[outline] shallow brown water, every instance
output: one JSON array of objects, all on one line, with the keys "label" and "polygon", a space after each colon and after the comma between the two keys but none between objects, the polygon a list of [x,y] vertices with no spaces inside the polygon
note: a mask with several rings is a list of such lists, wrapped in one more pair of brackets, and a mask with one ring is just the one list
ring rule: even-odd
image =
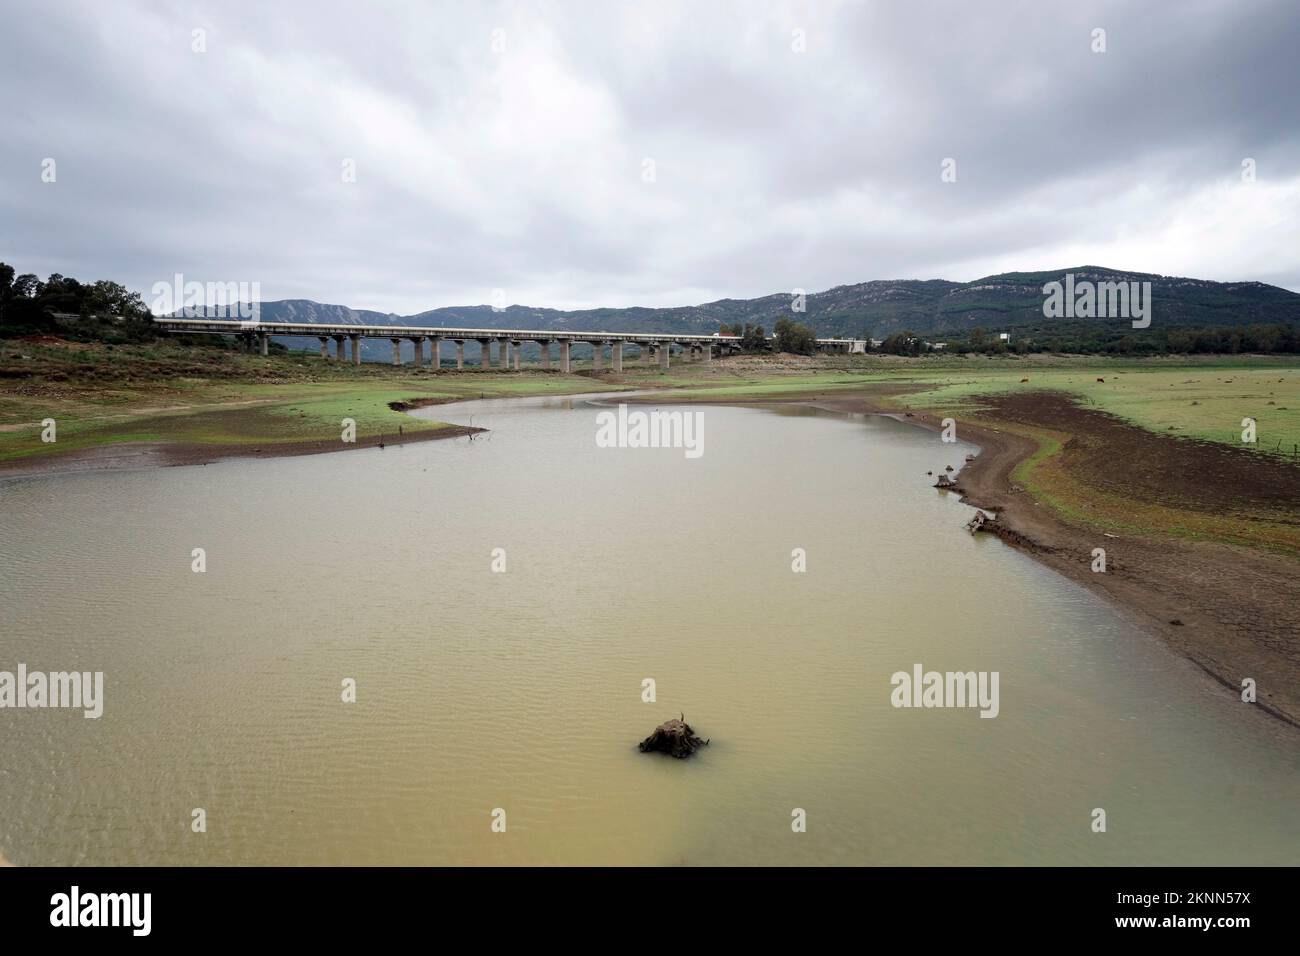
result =
[{"label": "shallow brown water", "polygon": [[[17,864],[608,863],[694,864],[1295,863],[1300,856],[1298,735],[1251,711],[1090,595],[998,542],[962,531],[969,509],[929,487],[924,472],[959,463],[970,448],[896,421],[792,409],[705,408],[705,455],[688,461],[680,450],[596,448],[596,407],[579,398],[474,402],[419,413],[492,429],[484,436],[312,457],[0,481],[0,666],[105,671],[106,711],[98,721],[67,711],[0,710],[0,853]],[[1000,716],[986,720],[970,709],[896,710],[889,676],[918,662],[928,669],[999,671]],[[690,762],[639,754],[634,744],[659,722],[680,712],[712,743]],[[791,573],[791,549],[807,550],[808,572]],[[190,832],[194,807],[207,810],[208,833]],[[1091,810],[1106,809],[1108,833],[1091,832]],[[807,833],[791,833],[792,809],[807,810]],[[207,549],[207,573],[190,571],[194,547]],[[344,677],[357,680],[357,703],[339,700]],[[493,808],[506,809],[507,833],[491,832]],[[656,680],[657,702],[642,703],[642,679]],[[506,572],[491,571],[494,548],[505,549]]]}]

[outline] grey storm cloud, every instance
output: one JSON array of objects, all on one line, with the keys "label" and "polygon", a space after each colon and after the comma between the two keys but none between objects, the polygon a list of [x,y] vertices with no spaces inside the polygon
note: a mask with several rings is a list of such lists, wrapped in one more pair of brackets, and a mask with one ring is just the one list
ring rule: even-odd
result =
[{"label": "grey storm cloud", "polygon": [[[321,3],[60,2],[6,3],[0,53],[5,103],[0,139],[0,257],[22,271],[117,279],[142,292],[178,272],[198,281],[259,281],[264,299],[300,297],[401,313],[489,301],[499,288],[510,302],[557,307],[682,304],[883,278],[974,278],[991,272],[1095,264],[1217,279],[1258,279],[1300,290],[1300,17],[1293,2],[1070,3],[424,3],[373,5]],[[956,160],[957,181],[940,181],[943,160]],[[44,160],[55,160],[55,182],[42,181]],[[1094,30],[1105,30],[1105,52],[1094,52]],[[1242,181],[1245,159],[1254,160],[1255,181]],[[356,182],[344,182],[344,163],[355,163]]]}]

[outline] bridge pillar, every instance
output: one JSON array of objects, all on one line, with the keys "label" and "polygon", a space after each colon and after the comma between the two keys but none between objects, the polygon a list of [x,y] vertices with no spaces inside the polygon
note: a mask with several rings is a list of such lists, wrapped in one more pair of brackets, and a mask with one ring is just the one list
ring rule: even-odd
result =
[{"label": "bridge pillar", "polygon": [[621,372],[623,369],[623,342],[620,340],[613,343],[611,347],[611,364],[613,372]]},{"label": "bridge pillar", "polygon": [[391,338],[390,340],[392,344],[393,354],[392,364],[396,366],[401,365],[401,355],[400,348],[401,340],[398,338]]},{"label": "bridge pillar", "polygon": [[416,368],[422,367],[425,362],[424,353],[424,345],[427,337],[418,336],[411,339],[413,346],[413,363]]},{"label": "bridge pillar", "polygon": [[431,350],[430,365],[432,371],[437,372],[441,369],[441,365],[440,350],[443,339],[441,336],[431,336]]},{"label": "bridge pillar", "polygon": [[490,339],[477,339],[476,341],[479,343],[481,356],[480,361],[481,367],[485,369],[490,367],[491,361]]},{"label": "bridge pillar", "polygon": [[258,334],[260,353],[263,356],[268,356],[269,352],[269,335],[264,332]]},{"label": "bridge pillar", "polygon": [[648,343],[640,343],[642,363],[648,366],[654,363],[653,346]]},{"label": "bridge pillar", "polygon": [[362,362],[362,337],[358,335],[349,336],[351,348],[353,364],[359,367]]},{"label": "bridge pillar", "polygon": [[571,372],[571,340],[560,340],[560,355],[561,371],[567,374]]},{"label": "bridge pillar", "polygon": [[463,370],[464,366],[464,340],[455,340],[456,350],[456,366],[457,370]]},{"label": "bridge pillar", "polygon": [[521,368],[521,354],[522,350],[520,341],[513,341],[511,344],[513,355],[513,366],[514,370],[519,371]]},{"label": "bridge pillar", "polygon": [[712,362],[712,343],[704,343],[701,349],[701,358],[703,362],[708,363]]},{"label": "bridge pillar", "polygon": [[333,337],[336,346],[335,353],[335,357],[336,361],[343,362],[345,359],[345,346],[346,336],[339,335]]},{"label": "bridge pillar", "polygon": [[602,371],[604,346],[604,342],[593,342],[593,353],[592,362],[593,372],[598,372]]},{"label": "bridge pillar", "polygon": [[328,346],[329,338],[326,336],[318,336],[320,343],[320,354],[322,359],[328,360],[329,356]]},{"label": "bridge pillar", "polygon": [[670,343],[661,343],[657,346],[659,354],[659,366],[662,371],[667,371],[670,367]]},{"label": "bridge pillar", "polygon": [[541,367],[545,370],[551,369],[550,348],[550,341],[539,341],[540,351],[540,359]]},{"label": "bridge pillar", "polygon": [[511,363],[511,348],[509,339],[502,339],[499,343],[499,365],[502,369],[509,370]]}]

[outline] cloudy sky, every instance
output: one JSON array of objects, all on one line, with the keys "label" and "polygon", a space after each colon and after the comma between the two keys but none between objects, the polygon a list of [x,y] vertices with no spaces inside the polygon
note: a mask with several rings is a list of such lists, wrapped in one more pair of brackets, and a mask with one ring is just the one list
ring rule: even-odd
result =
[{"label": "cloudy sky", "polygon": [[[0,257],[21,271],[116,279],[146,294],[159,279],[260,282],[263,300],[300,297],[400,313],[493,300],[553,307],[684,304],[884,278],[974,278],[994,272],[1091,264],[1217,279],[1256,279],[1300,290],[1300,10],[1293,0],[1180,0],[1176,2],[695,2],[362,3],[5,0],[0,43]],[[943,182],[944,160],[955,160],[956,182]],[[1242,181],[1244,159],[1254,160],[1255,181]]]}]

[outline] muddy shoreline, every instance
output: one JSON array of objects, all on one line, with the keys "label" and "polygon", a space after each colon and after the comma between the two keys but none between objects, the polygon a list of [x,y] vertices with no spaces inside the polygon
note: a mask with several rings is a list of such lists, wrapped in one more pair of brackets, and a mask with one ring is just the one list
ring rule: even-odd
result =
[{"label": "muddy shoreline", "polygon": [[[78,473],[88,473],[156,467],[172,467],[204,465],[227,459],[244,458],[270,459],[303,456],[436,440],[452,439],[485,432],[484,428],[452,425],[440,429],[379,436],[358,436],[353,444],[335,440],[271,443],[261,446],[252,443],[232,444],[171,443],[165,442],[124,442],[0,462],[0,480],[12,477],[38,477]],[[426,402],[407,406],[414,408],[436,402]]]},{"label": "muddy shoreline", "polygon": [[[1300,727],[1300,564],[1288,557],[1210,541],[1190,541],[1152,534],[1113,534],[1071,524],[1014,483],[1015,469],[1038,450],[1036,441],[990,425],[961,422],[957,437],[981,448],[974,460],[958,466],[956,491],[935,490],[937,494],[960,494],[964,503],[996,514],[1002,540],[1106,600],[1130,621],[1190,661],[1239,699],[1246,678],[1256,681],[1257,701],[1251,705],[1294,727]],[[654,404],[799,405],[836,412],[884,415],[937,432],[941,429],[940,417],[920,411],[908,413],[887,409],[865,395],[823,395],[710,401],[707,397],[662,395],[630,399]],[[1107,551],[1107,572],[1092,572],[1092,551],[1099,546]],[[936,467],[946,464],[937,454]]]}]

